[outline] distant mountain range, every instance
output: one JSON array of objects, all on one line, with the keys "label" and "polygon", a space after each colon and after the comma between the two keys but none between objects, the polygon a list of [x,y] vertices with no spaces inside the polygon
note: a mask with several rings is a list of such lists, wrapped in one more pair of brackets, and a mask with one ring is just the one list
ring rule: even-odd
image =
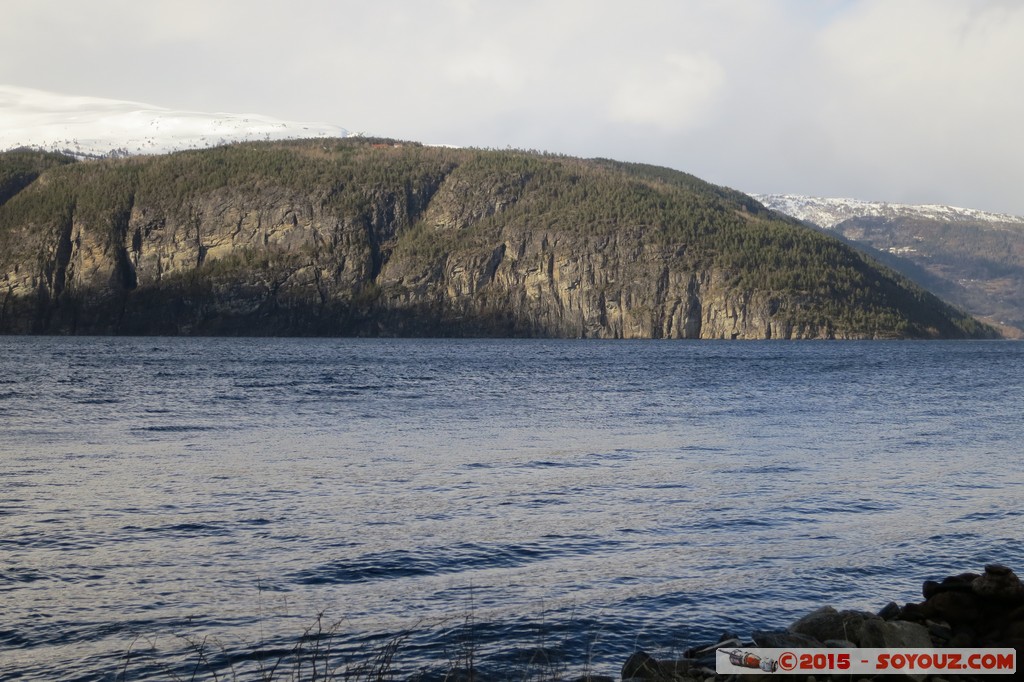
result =
[{"label": "distant mountain range", "polygon": [[884,202],[876,202],[845,198],[823,198],[784,194],[751,194],[766,207],[830,230],[845,221],[854,218],[874,218],[903,219],[910,218],[955,223],[986,223],[998,226],[1024,228],[1024,217],[993,213],[944,205],[912,205]]},{"label": "distant mountain range", "polygon": [[7,85],[0,85],[0,151],[24,146],[69,154],[79,158],[156,154],[209,147],[236,142],[310,138],[336,138],[349,136],[349,132],[340,126],[324,123],[296,122],[255,114],[209,113],[173,110],[143,103],[91,97],[77,97]]},{"label": "distant mountain range", "polygon": [[775,194],[753,196],[767,207],[834,233],[874,254],[876,258],[980,319],[1000,327],[1006,336],[1024,339],[1024,217],[1014,216],[940,205],[909,205]]}]

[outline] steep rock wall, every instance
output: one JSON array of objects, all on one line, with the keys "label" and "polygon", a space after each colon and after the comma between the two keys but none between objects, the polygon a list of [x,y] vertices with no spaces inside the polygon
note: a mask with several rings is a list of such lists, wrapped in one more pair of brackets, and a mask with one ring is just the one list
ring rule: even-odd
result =
[{"label": "steep rock wall", "polygon": [[[736,262],[757,262],[757,248],[773,247],[775,254],[799,248],[804,230],[752,212],[757,206],[688,176],[661,169],[621,169],[613,164],[494,153],[388,149],[337,152],[360,163],[308,169],[307,158],[335,160],[327,146],[280,150],[252,147],[148,161],[111,162],[45,174],[0,209],[0,333],[139,334],[502,336],[728,339],[899,337],[897,327],[855,323],[833,285],[797,272],[800,287],[752,286]],[[858,259],[839,244],[829,245],[847,268]],[[191,162],[213,169],[185,182]],[[745,248],[745,260],[718,257],[730,248]],[[800,252],[794,263],[813,262],[814,254]],[[794,243],[779,250],[776,234]]]}]

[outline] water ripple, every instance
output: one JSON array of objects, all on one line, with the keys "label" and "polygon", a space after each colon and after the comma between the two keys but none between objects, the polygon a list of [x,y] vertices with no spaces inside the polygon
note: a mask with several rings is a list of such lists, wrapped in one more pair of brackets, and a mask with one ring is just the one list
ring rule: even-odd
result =
[{"label": "water ripple", "polygon": [[0,547],[1,679],[113,679],[133,641],[139,646],[135,678],[187,677],[188,646],[178,635],[226,641],[210,658],[254,672],[256,661],[288,651],[321,611],[337,614],[332,646],[348,655],[407,631],[410,675],[434,662],[470,632],[480,639],[482,670],[590,651],[596,671],[614,673],[634,648],[667,651],[732,630],[779,626],[821,604],[868,609],[919,598],[920,581],[1000,562],[1024,569],[1020,495],[1024,481],[1015,444],[1024,441],[1024,344],[777,344],[319,339],[73,339],[0,337],[0,395],[4,424],[0,445]]}]

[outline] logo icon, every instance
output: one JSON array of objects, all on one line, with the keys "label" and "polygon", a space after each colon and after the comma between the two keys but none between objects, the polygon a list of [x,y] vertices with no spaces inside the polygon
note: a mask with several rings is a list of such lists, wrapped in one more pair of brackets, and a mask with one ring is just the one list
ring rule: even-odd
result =
[{"label": "logo icon", "polygon": [[733,665],[748,668],[757,669],[771,673],[776,671],[778,666],[775,659],[765,657],[763,658],[755,654],[738,649],[729,652],[729,662]]}]

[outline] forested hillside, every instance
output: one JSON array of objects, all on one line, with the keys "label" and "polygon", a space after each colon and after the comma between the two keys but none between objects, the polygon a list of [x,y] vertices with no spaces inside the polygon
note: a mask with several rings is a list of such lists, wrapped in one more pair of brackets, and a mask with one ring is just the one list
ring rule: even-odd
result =
[{"label": "forested hillside", "polygon": [[788,195],[755,195],[766,206],[839,235],[884,263],[981,320],[995,326],[1007,337],[1024,339],[1024,217],[942,205],[909,205]]},{"label": "forested hillside", "polygon": [[886,262],[920,282],[939,295],[988,323],[1002,326],[1005,333],[1024,339],[1024,229],[1017,225],[1004,225],[979,222],[950,222],[908,217],[880,218],[852,218],[838,225],[833,230],[850,240],[884,252]]},{"label": "forested hillside", "polygon": [[0,155],[0,176],[11,195],[0,207],[0,330],[8,333],[301,335],[520,336],[631,338],[867,338],[988,336],[994,332],[837,240],[774,214],[744,195],[665,168],[524,152],[449,149],[372,138],[241,144],[161,156],[68,163],[54,157],[24,175],[24,151]]}]

